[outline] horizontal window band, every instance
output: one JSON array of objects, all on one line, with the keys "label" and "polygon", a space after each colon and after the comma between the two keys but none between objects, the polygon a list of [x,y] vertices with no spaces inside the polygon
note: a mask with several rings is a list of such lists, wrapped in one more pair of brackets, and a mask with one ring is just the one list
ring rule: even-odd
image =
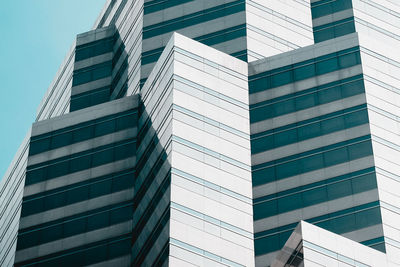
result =
[{"label": "horizontal window band", "polygon": [[249,54],[248,50],[240,50],[242,51],[235,52],[230,54],[230,55],[239,59],[247,62],[248,56],[248,52]]},{"label": "horizontal window band", "polygon": [[[359,230],[368,227],[381,224],[382,223],[380,210],[378,201],[377,201],[337,212],[313,218],[307,219],[305,221],[337,234],[341,234]],[[266,254],[275,251],[280,250],[284,245],[294,230],[298,223],[291,224],[261,232],[255,234],[255,252],[256,256]]]},{"label": "horizontal window band", "polygon": [[249,77],[249,90],[250,94],[258,93],[259,92],[273,89],[282,86],[322,75],[361,64],[360,50],[358,46],[350,49],[343,50],[338,52],[319,57],[313,59],[264,72]]},{"label": "horizontal window band", "polygon": [[256,109],[250,110],[250,122],[255,123],[266,120],[301,111],[336,101],[339,101],[351,97],[365,93],[364,81],[360,80],[355,82],[331,88],[301,96],[284,101],[268,105],[263,106]]},{"label": "horizontal window band", "polygon": [[[311,7],[315,7],[316,6],[328,4],[332,3],[332,0],[317,0],[315,1],[311,3],[310,2]],[[341,0],[340,1],[334,0],[337,1],[339,3],[343,3],[344,1],[347,2],[351,2],[351,0],[343,0],[345,1]]]},{"label": "horizontal window band", "polygon": [[76,50],[79,50],[85,48],[92,47],[96,45],[100,44],[104,45],[105,42],[108,42],[115,41],[116,38],[117,40],[118,34],[114,34],[113,36],[104,38],[99,40],[94,41],[79,45],[76,46]]},{"label": "horizontal window band", "polygon": [[106,62],[89,66],[90,67],[79,69],[80,70],[75,70],[73,74],[73,80],[72,85],[73,87],[84,84],[94,81],[102,79],[107,77],[111,77],[112,73],[112,61],[108,61]]},{"label": "horizontal window band", "polygon": [[107,102],[110,101],[110,88],[106,88],[106,89],[90,91],[89,90],[89,94],[83,95],[79,97],[71,97],[70,104],[70,112],[76,111],[79,110]]},{"label": "horizontal window band", "polygon": [[[86,170],[106,164],[131,157],[136,156],[136,141],[133,139],[128,139],[121,142],[115,143],[100,147],[91,150],[78,153],[47,162],[30,166],[27,168],[25,186],[37,183],[80,171]],[[133,165],[136,162],[132,162]]]},{"label": "horizontal window band", "polygon": [[[246,32],[246,27],[245,23],[240,25],[236,26],[219,31],[197,37],[193,38],[193,39],[202,43],[206,45],[215,45],[224,42],[233,40],[237,38],[245,36]],[[157,61],[162,53],[165,47],[161,47],[156,49],[155,49],[142,53],[141,64],[144,65],[152,63]],[[243,50],[241,51],[232,53],[229,55],[236,57],[242,56],[244,54]]]},{"label": "horizontal window band", "polygon": [[85,151],[80,152],[52,160],[28,166],[27,171],[33,170],[39,168],[48,166],[56,163],[61,162],[86,155],[95,153],[100,151],[119,146],[121,146],[125,145],[129,143],[136,143],[136,138],[131,138],[123,140],[117,142],[108,144],[101,146]]},{"label": "horizontal window band", "polygon": [[37,141],[43,139],[63,133],[69,132],[83,128],[90,126],[93,126],[102,122],[104,122],[118,118],[123,117],[130,115],[136,114],[138,113],[138,109],[137,108],[133,108],[122,112],[109,115],[96,119],[87,121],[85,122],[66,127],[58,130],[48,132],[43,134],[37,135],[31,137],[31,142]]},{"label": "horizontal window band", "polygon": [[336,1],[328,0],[321,0],[323,1],[319,1],[311,3],[312,18],[314,19],[325,16],[334,14],[335,13],[350,9],[352,9],[352,1],[350,0],[334,0]]},{"label": "horizontal window band", "polygon": [[313,34],[314,34],[314,39],[315,43],[318,43],[323,41],[332,39],[347,35],[356,32],[355,24],[354,19],[353,20],[345,21],[341,21],[326,28],[315,30]]},{"label": "horizontal window band", "polygon": [[137,124],[138,116],[137,112],[132,112],[132,113],[110,119],[106,121],[102,121],[95,124],[90,125],[64,132],[53,135],[49,135],[41,139],[35,140],[30,142],[29,156],[31,156],[42,153],[46,152],[63,147],[69,146],[74,144],[92,139],[110,134],[113,134],[130,128],[133,129],[137,128]]},{"label": "horizontal window band", "polygon": [[315,63],[323,62],[327,59],[331,59],[336,58],[339,56],[354,53],[360,52],[360,48],[359,46],[355,46],[353,47],[324,55],[310,59],[281,67],[266,71],[262,72],[249,76],[249,82],[254,80],[273,75],[274,74],[280,73],[293,69],[306,66]]},{"label": "horizontal window band", "polygon": [[349,17],[344,19],[335,21],[330,23],[324,24],[313,28],[314,32],[315,32],[338,25],[338,24],[342,24],[352,22],[354,23],[354,17]]},{"label": "horizontal window band", "polygon": [[119,192],[124,190],[133,189],[135,175],[134,171],[115,173],[114,174],[96,178],[91,180],[52,190],[28,197],[29,200],[24,199],[22,205],[21,217],[25,217],[31,215],[62,207],[69,205]]},{"label": "horizontal window band", "polygon": [[253,104],[250,105],[250,110],[253,110],[264,106],[283,102],[283,101],[306,95],[312,93],[316,92],[321,91],[323,92],[324,90],[337,87],[346,84],[363,81],[363,74],[359,74],[345,79],[341,79],[336,81],[324,84],[297,92],[285,95],[271,99],[263,101]]},{"label": "horizontal window band", "polygon": [[289,161],[308,156],[312,155],[316,153],[328,151],[332,149],[341,148],[341,147],[353,144],[367,141],[371,141],[371,135],[365,135],[359,137],[347,140],[341,142],[326,146],[321,147],[307,151],[297,154],[292,155],[271,161],[256,165],[253,166],[253,170],[257,170],[263,168],[276,165],[277,164],[285,163]]},{"label": "horizontal window band", "polygon": [[30,156],[67,146],[94,138],[117,132],[129,128],[137,127],[138,114],[137,109],[134,109],[103,117],[98,119],[85,122],[47,133],[31,137],[29,155]]},{"label": "horizontal window band", "polygon": [[339,182],[344,180],[348,180],[355,177],[359,177],[365,175],[371,174],[375,175],[375,167],[371,167],[371,168],[364,169],[357,171],[338,176],[330,178],[324,180],[309,184],[304,185],[290,189],[282,191],[272,194],[256,198],[253,199],[253,204],[257,204],[261,202],[270,200],[282,197],[300,192],[308,190],[333,183]]},{"label": "horizontal window band", "polygon": [[144,27],[143,30],[143,39],[147,39],[156,36],[169,32],[175,31],[179,29],[187,27],[222,17],[244,11],[245,9],[245,1],[241,0],[231,2],[190,14],[169,20],[159,23]]},{"label": "horizontal window band", "polygon": [[[324,220],[337,217],[348,214],[353,212],[379,207],[380,205],[379,201],[374,201],[372,202],[371,202],[360,205],[345,209],[315,217],[305,220],[308,222],[314,224]],[[254,233],[254,237],[255,239],[259,238],[280,232],[291,230],[292,230],[298,225],[298,221],[290,224],[284,225],[274,228]]]},{"label": "horizontal window band", "polygon": [[366,109],[367,109],[367,104],[362,104],[360,105],[354,106],[346,109],[340,110],[330,113],[319,116],[314,117],[309,119],[289,124],[269,130],[261,132],[254,134],[251,135],[251,140],[254,140],[260,138],[280,132],[303,126],[314,123],[334,117],[349,113],[360,111]]},{"label": "horizontal window band", "polygon": [[99,213],[107,212],[107,211],[116,209],[129,206],[132,206],[132,200],[128,200],[114,204],[90,210],[69,216],[43,223],[28,227],[27,228],[19,229],[19,234],[23,234],[43,229],[50,227],[54,225],[59,225],[69,221],[72,221],[78,219],[85,218],[92,215]]},{"label": "horizontal window band", "polygon": [[98,88],[85,92],[73,95],[71,95],[71,101],[79,98],[88,96],[94,94],[96,94],[102,91],[106,91],[109,92],[110,88],[109,86],[104,86],[106,87],[102,87]]},{"label": "horizontal window band", "polygon": [[254,220],[259,220],[285,213],[300,210],[320,204],[346,197],[355,195],[372,190],[377,188],[377,182],[375,173],[371,173],[369,174],[361,175],[354,177],[347,178],[346,180],[337,181],[317,186],[316,187],[277,198],[269,200],[259,201],[253,205],[254,214]]},{"label": "horizontal window band", "polygon": [[37,265],[48,267],[57,266],[62,266],[62,263],[69,262],[82,262],[83,259],[88,265],[117,258],[125,254],[129,255],[131,247],[130,244],[131,233],[127,233],[119,236],[99,241],[81,246],[47,255],[24,261],[15,263],[16,267],[38,266]]},{"label": "horizontal window band", "polygon": [[113,48],[117,37],[117,33],[114,36],[99,40],[88,43],[81,45],[76,46],[75,51],[75,62],[81,61],[90,58],[101,55],[106,53],[113,52]]},{"label": "horizontal window band", "polygon": [[[198,41],[206,45],[210,46],[237,39],[241,37],[245,37],[247,32],[246,28],[246,24],[243,24],[239,25],[215,32],[204,35],[203,36],[195,37],[194,40]],[[229,54],[233,56],[234,53]]]},{"label": "horizontal window band", "polygon": [[91,178],[91,179],[84,181],[65,186],[58,188],[41,192],[33,195],[23,197],[23,202],[27,202],[48,196],[64,192],[68,190],[85,186],[93,184],[107,180],[121,176],[123,176],[129,174],[135,174],[135,169],[133,168],[129,168],[120,171],[105,175]]},{"label": "horizontal window band", "polygon": [[46,229],[41,229],[27,233],[19,234],[18,237],[17,250],[21,250],[59,240],[60,241],[67,238],[78,235],[85,234],[92,231],[96,231],[126,222],[132,221],[132,209],[131,205],[126,207],[118,208],[100,213],[94,214],[90,216],[70,221],[57,225],[50,226]]},{"label": "horizontal window band", "polygon": [[90,71],[103,67],[111,67],[112,63],[112,61],[107,61],[97,64],[91,65],[85,68],[82,68],[78,70],[75,70],[73,74],[74,75]]},{"label": "horizontal window band", "polygon": [[168,8],[174,7],[180,5],[182,5],[186,3],[194,1],[195,0],[152,0],[154,1],[149,1],[144,3],[144,15],[150,14],[155,12],[164,10]]},{"label": "horizontal window band", "polygon": [[368,246],[383,242],[384,242],[384,237],[382,236],[383,237],[372,238],[374,239],[366,240],[358,243],[364,244],[362,245]]},{"label": "horizontal window band", "polygon": [[[96,212],[91,211],[86,214],[78,218],[70,219],[71,217],[62,219],[63,221],[56,223],[55,222],[38,225],[32,231],[19,232],[18,239],[17,250],[22,250],[31,247],[39,246],[42,244],[64,239],[69,237],[105,228],[132,220],[132,205],[131,203],[120,206],[115,206],[110,209],[100,211],[97,208]],[[42,226],[46,225],[46,227]]]},{"label": "horizontal window band", "polygon": [[372,143],[369,135],[335,144],[330,146],[324,147],[301,153],[262,164],[259,165],[257,169],[253,169],[252,177],[253,186],[257,186],[273,182],[290,177],[317,170],[333,166],[372,155]]},{"label": "horizontal window band", "polygon": [[257,153],[261,153],[272,149],[276,149],[284,146],[297,143],[324,136],[330,134],[354,128],[368,123],[368,110],[366,108],[338,115],[308,124],[292,128],[256,138],[251,140],[251,150],[253,155],[257,155]]}]

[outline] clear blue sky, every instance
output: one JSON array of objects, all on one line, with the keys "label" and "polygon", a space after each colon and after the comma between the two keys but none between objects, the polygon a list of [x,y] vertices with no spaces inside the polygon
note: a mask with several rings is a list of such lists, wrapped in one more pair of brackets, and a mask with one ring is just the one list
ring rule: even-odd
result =
[{"label": "clear blue sky", "polygon": [[0,0],[0,90],[1,94],[0,99],[0,181],[3,176],[14,155],[35,118],[36,110],[43,96],[51,82],[77,34],[90,30],[102,8],[107,0]]}]

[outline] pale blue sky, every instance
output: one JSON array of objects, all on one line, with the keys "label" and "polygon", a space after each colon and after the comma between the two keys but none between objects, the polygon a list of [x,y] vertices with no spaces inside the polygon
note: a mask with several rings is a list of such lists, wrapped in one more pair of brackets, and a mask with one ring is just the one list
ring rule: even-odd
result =
[{"label": "pale blue sky", "polygon": [[94,23],[106,0],[0,0],[0,93],[0,121],[1,125],[0,138],[0,179],[2,178],[15,153],[35,118],[37,108],[44,94],[51,82],[77,34],[90,30]]}]

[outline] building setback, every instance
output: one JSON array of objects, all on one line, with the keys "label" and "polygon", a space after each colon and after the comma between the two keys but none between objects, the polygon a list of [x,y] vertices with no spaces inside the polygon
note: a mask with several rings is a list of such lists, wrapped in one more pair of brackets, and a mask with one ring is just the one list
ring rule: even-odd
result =
[{"label": "building setback", "polygon": [[39,107],[36,119],[0,184],[0,266],[331,266],[400,266],[400,178],[399,153],[400,53],[400,3],[394,0],[270,0],[167,0],[108,0],[91,31],[79,35]]}]

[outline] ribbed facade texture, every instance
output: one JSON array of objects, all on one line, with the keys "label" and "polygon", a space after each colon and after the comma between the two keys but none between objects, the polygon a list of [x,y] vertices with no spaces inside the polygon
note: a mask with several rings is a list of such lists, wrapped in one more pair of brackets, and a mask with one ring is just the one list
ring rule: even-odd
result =
[{"label": "ribbed facade texture", "polygon": [[0,266],[307,266],[400,266],[400,108],[400,2],[391,0],[108,0],[91,32],[79,34],[38,109],[37,117],[0,184]]}]

